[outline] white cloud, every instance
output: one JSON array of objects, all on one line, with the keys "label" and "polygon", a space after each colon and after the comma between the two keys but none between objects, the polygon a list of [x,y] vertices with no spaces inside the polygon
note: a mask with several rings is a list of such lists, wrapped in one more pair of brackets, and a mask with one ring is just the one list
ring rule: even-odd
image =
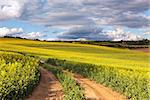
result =
[{"label": "white cloud", "polygon": [[107,35],[112,38],[113,41],[117,41],[126,40],[139,40],[143,38],[139,36],[129,32],[124,31],[123,28],[117,28],[114,30],[106,32]]},{"label": "white cloud", "polygon": [[43,37],[46,36],[45,34],[38,32],[25,33],[23,29],[21,28],[11,28],[4,27],[0,28],[0,37],[9,36],[16,37],[20,37],[30,39],[38,39]]},{"label": "white cloud", "polygon": [[0,20],[14,18],[20,17],[21,16],[24,9],[24,7],[25,3],[29,0],[0,0]]},{"label": "white cloud", "polygon": [[3,27],[1,28],[0,29],[0,37],[6,36],[10,36],[18,33],[22,33],[23,31],[23,29],[21,28],[11,28]]},{"label": "white cloud", "polygon": [[30,33],[26,33],[18,35],[20,37],[30,39],[38,39],[45,36],[46,35],[39,32],[32,32]]},{"label": "white cloud", "polygon": [[150,31],[148,31],[143,34],[145,35],[150,35]]}]

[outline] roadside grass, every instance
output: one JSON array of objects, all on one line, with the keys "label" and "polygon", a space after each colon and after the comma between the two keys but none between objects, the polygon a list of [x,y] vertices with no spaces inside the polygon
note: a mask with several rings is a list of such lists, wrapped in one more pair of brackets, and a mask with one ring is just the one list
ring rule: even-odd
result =
[{"label": "roadside grass", "polygon": [[54,59],[49,58],[47,62],[47,63],[52,64],[56,66],[60,66],[59,68],[73,72],[73,73],[77,73],[83,76],[91,79],[96,81],[97,82],[102,84],[113,89],[114,91],[118,91],[120,93],[125,95],[128,99],[135,100],[148,100],[150,97],[150,90],[149,92],[150,86],[150,80],[149,82],[150,76],[150,72],[148,71],[144,71],[134,70],[122,68],[114,68],[106,66],[97,66],[93,64],[79,63],[68,61],[64,60]]},{"label": "roadside grass", "polygon": [[61,84],[63,88],[64,95],[64,99],[67,100],[84,100],[84,94],[82,89],[76,82],[72,77],[72,76],[63,72],[60,68],[54,67],[48,64],[44,64],[44,68],[45,68],[50,71],[57,77]]}]

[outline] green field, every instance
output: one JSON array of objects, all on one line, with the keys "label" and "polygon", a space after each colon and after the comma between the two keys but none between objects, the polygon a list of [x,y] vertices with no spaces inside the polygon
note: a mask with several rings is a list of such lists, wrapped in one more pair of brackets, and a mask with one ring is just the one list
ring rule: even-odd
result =
[{"label": "green field", "polygon": [[25,96],[29,95],[29,94],[37,83],[38,83],[39,79],[39,60],[32,57],[26,56],[22,56],[24,55],[14,53],[6,52],[1,52],[0,50],[0,100],[17,100],[17,99],[25,97]]},{"label": "green field", "polygon": [[[150,57],[150,53],[139,52],[137,51],[132,51],[128,49],[120,49],[108,47],[91,45],[85,44],[70,43],[60,42],[45,42],[28,40],[9,38],[0,38],[0,50],[3,51],[23,53],[23,54],[31,56],[37,56],[44,60],[48,59],[46,58],[52,58],[48,61],[51,62],[53,58],[55,64],[61,66],[65,69],[69,69],[70,71],[79,73],[84,76],[92,79],[109,87],[113,88],[113,89],[122,93],[131,99],[144,100],[148,100],[150,91],[149,89],[150,87],[150,63],[149,65]],[[59,60],[54,60],[57,59]]]}]

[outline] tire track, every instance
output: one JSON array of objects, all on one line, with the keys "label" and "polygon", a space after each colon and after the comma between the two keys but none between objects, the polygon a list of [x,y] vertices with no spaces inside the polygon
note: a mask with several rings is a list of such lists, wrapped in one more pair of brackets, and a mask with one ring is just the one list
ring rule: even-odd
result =
[{"label": "tire track", "polygon": [[57,78],[51,73],[53,72],[50,72],[43,68],[40,68],[41,78],[38,86],[33,90],[32,94],[27,97],[26,100],[63,100],[63,90],[61,85]]}]

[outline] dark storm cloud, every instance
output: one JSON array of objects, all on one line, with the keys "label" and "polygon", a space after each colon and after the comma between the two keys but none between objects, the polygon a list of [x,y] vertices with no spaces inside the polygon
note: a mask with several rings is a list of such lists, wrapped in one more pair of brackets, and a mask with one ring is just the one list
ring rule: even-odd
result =
[{"label": "dark storm cloud", "polygon": [[57,37],[59,38],[57,39],[64,40],[78,40],[82,39],[87,40],[91,40],[106,41],[110,40],[111,41],[129,40],[138,40],[142,38],[140,37],[128,32],[126,32],[121,28],[116,28],[115,30],[111,31],[104,32],[102,28],[94,26],[85,26],[83,27],[75,27],[71,29],[68,31],[61,33],[59,33]]},{"label": "dark storm cloud", "polygon": [[104,29],[94,26],[85,26],[83,27],[77,27],[73,28],[66,32],[58,34],[58,38],[63,39],[78,39],[83,38],[87,40],[110,40],[110,39],[107,35],[102,32],[103,30]]}]

